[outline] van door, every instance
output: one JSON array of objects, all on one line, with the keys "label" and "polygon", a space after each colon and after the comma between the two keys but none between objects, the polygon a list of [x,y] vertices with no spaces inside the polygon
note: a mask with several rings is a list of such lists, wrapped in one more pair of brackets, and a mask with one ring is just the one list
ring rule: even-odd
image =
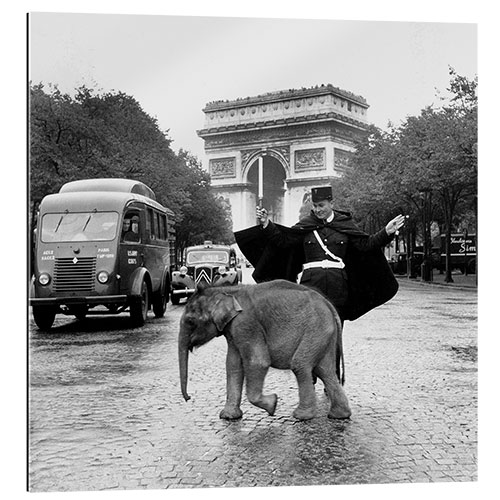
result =
[{"label": "van door", "polygon": [[130,278],[136,269],[143,266],[144,262],[144,258],[142,249],[143,229],[144,224],[141,218],[141,212],[136,209],[126,211],[123,217],[122,228],[119,245],[119,272],[121,276],[121,293],[129,294],[130,290]]}]

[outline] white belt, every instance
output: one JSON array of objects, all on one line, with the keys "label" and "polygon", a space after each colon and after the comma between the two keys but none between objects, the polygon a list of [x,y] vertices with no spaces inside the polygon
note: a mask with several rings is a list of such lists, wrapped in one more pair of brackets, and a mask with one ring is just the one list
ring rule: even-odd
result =
[{"label": "white belt", "polygon": [[345,265],[343,261],[339,261],[323,260],[324,261],[319,261],[311,262],[303,264],[303,268],[304,270],[314,268],[337,268],[342,269],[346,266]]}]

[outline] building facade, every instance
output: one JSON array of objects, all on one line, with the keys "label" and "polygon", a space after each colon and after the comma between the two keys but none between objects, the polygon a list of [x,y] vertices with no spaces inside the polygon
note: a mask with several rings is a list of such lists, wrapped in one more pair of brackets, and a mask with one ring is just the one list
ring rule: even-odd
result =
[{"label": "building facade", "polygon": [[355,139],[366,131],[368,105],[364,98],[329,85],[322,85],[311,88],[285,90],[229,101],[219,101],[208,103],[203,110],[205,114],[205,126],[197,134],[203,139],[214,193],[231,205],[234,231],[256,224],[255,207],[260,203],[269,210],[271,219],[280,224],[291,225],[298,220],[300,208],[309,195],[311,187],[331,185],[345,172],[354,149]]}]

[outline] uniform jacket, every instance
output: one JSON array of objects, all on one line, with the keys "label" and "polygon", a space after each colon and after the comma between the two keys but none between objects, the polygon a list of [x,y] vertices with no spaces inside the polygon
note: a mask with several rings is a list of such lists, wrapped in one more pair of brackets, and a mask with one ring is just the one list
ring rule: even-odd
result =
[{"label": "uniform jacket", "polygon": [[[348,279],[349,296],[343,319],[355,320],[370,310],[390,300],[398,291],[398,284],[382,251],[382,247],[390,242],[392,238],[385,233],[385,229],[371,236],[359,229],[352,220],[352,216],[347,212],[335,211],[335,216],[332,222],[325,224],[333,229],[348,236],[348,247],[344,261]],[[320,229],[325,226],[324,222],[311,213],[291,228],[275,224],[272,232],[280,231],[281,239],[287,242],[287,248],[275,245],[270,239],[267,231],[259,225],[234,233],[239,248],[255,269],[252,275],[257,283],[280,278],[295,282],[305,260],[303,248],[304,237],[315,229]]]}]

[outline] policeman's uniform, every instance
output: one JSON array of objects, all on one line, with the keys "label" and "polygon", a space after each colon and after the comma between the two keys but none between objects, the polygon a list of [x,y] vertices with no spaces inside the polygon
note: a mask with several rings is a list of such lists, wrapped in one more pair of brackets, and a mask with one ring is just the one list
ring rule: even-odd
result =
[{"label": "policeman's uniform", "polygon": [[[385,228],[373,235],[368,235],[355,226],[350,215],[346,212],[334,211],[333,215],[327,220],[320,219],[312,213],[299,221],[290,231],[283,231],[282,227],[270,222],[262,231],[266,238],[279,248],[288,248],[298,245],[302,240],[303,252],[303,267],[297,281],[302,284],[319,291],[333,303],[342,319],[347,316],[344,309],[349,299],[349,270],[346,266],[346,261],[354,249],[357,253],[368,252],[383,247],[391,241],[392,236],[387,235]],[[332,199],[331,187],[312,188],[312,202]]]}]

